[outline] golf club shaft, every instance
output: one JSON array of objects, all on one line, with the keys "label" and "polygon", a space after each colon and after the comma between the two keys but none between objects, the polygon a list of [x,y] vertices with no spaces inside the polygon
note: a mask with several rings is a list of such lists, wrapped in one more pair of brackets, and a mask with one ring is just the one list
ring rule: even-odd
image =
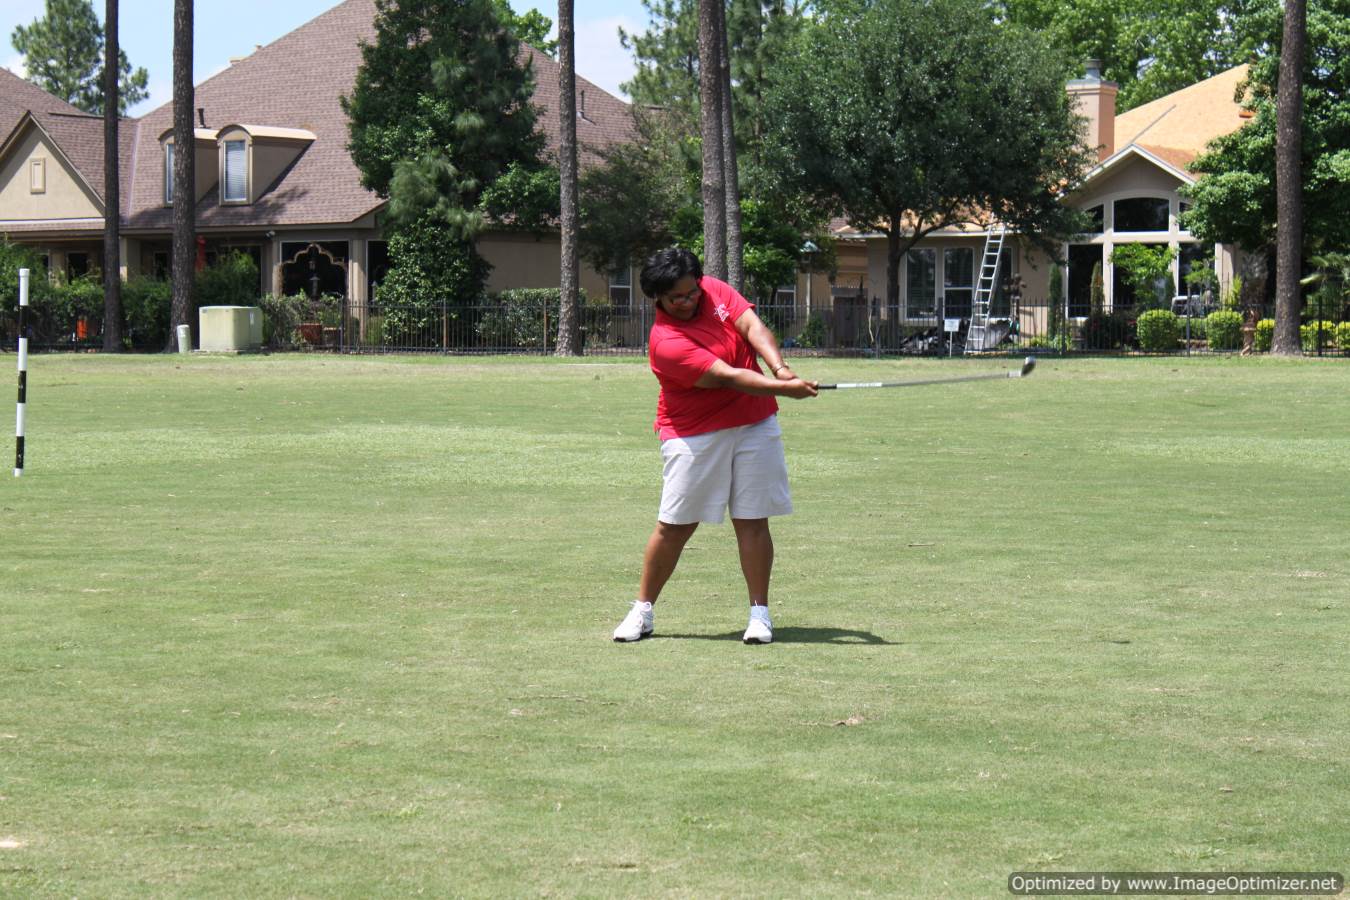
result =
[{"label": "golf club shaft", "polygon": [[957,377],[899,382],[871,382],[824,384],[818,384],[818,390],[848,389],[857,388],[877,388],[910,387],[939,384],[946,384],[973,381],[1015,378],[1022,377],[1020,370],[1006,372]]}]

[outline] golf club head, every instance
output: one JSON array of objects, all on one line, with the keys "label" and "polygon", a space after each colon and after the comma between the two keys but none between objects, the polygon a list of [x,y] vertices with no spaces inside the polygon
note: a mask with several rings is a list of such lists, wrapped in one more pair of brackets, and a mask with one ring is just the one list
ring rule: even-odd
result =
[{"label": "golf club head", "polygon": [[1019,377],[1026,377],[1031,373],[1035,366],[1037,361],[1034,356],[1029,356],[1024,360]]}]

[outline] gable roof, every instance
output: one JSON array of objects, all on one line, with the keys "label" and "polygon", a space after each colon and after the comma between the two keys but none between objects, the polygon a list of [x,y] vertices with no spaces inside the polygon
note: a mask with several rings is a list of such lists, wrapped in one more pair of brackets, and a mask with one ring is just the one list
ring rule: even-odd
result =
[{"label": "gable roof", "polygon": [[[73,175],[89,187],[102,204],[104,193],[103,116],[87,113],[0,67],[0,146],[7,144],[26,120],[31,119],[64,156],[74,170]],[[120,152],[124,161],[129,158],[134,130],[134,120],[122,118],[120,122],[119,135]],[[122,192],[123,212],[127,209],[124,187]]]},{"label": "gable roof", "polygon": [[[351,223],[382,207],[386,201],[360,185],[360,174],[346,148],[349,139],[348,120],[340,105],[340,96],[351,93],[362,57],[359,45],[376,41],[374,0],[347,0],[196,86],[194,105],[203,110],[207,128],[214,129],[243,121],[279,133],[298,129],[313,140],[291,167],[254,204],[221,207],[213,190],[198,206],[198,228]],[[172,127],[172,103],[168,103],[139,120],[129,228],[171,228],[172,210],[162,205],[162,154],[158,137]],[[578,75],[578,100],[585,93],[586,117],[578,116],[578,139],[582,166],[598,161],[595,150],[619,141],[631,140],[634,132],[628,105]],[[556,155],[559,142],[558,63],[536,49],[522,45],[521,60],[533,64],[536,86],[534,98],[547,149]]]},{"label": "gable roof", "polygon": [[1247,121],[1236,93],[1239,86],[1247,77],[1248,65],[1240,65],[1116,116],[1114,125],[1118,152],[1133,144],[1143,147],[1178,168],[1187,169],[1210,141],[1241,128]]},{"label": "gable roof", "polygon": [[[202,110],[208,130],[241,121],[274,128],[300,128],[316,137],[283,176],[252,205],[220,206],[216,191],[209,191],[197,208],[197,228],[349,223],[382,206],[385,201],[360,185],[360,174],[347,151],[347,122],[338,98],[351,90],[361,60],[360,41],[374,41],[375,0],[347,0],[195,86],[194,106]],[[172,127],[173,103],[169,102],[139,120],[127,226],[133,229],[171,229],[172,209],[162,204],[163,152],[158,138]]]}]

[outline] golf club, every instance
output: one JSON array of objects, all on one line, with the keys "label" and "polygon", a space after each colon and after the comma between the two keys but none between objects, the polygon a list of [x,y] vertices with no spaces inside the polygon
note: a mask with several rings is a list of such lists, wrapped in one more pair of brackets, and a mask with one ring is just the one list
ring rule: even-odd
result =
[{"label": "golf club", "polygon": [[1036,364],[1036,358],[1028,355],[1019,370],[1011,370],[1006,372],[946,378],[898,382],[868,382],[825,384],[818,384],[818,390],[826,390],[860,388],[878,388],[909,387],[983,380],[1021,378],[1030,375]]}]

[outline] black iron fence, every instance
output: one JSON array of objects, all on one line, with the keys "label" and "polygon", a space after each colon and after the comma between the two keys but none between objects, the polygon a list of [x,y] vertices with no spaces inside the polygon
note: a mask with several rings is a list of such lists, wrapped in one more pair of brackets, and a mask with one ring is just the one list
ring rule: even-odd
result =
[{"label": "black iron fence", "polygon": [[[312,303],[263,298],[265,345],[271,350],[322,350],[353,353],[550,354],[557,349],[558,303],[553,301],[494,300],[472,305],[445,302],[413,305],[356,304],[334,298]],[[855,297],[835,297],[820,305],[795,302],[760,304],[757,313],[776,332],[788,355],[963,355],[969,311],[937,309],[925,316]],[[986,352],[1014,354],[1121,354],[1151,352],[1152,348],[1141,340],[1140,314],[1132,311],[1102,312],[1068,319],[1043,305],[1024,306],[1014,302],[990,321]],[[644,355],[653,317],[651,304],[639,302],[625,305],[582,304],[577,316],[583,348],[587,355]],[[1161,340],[1168,353],[1231,353],[1244,347],[1244,321],[1240,313],[1206,308],[1180,297],[1174,304],[1175,338],[1165,331]],[[63,315],[54,309],[30,310],[28,326],[32,350],[81,350],[102,348],[102,323],[97,316]],[[1343,308],[1333,318],[1309,319],[1302,327],[1304,353],[1323,355],[1350,355],[1350,309]],[[158,351],[168,344],[167,321],[127,329],[129,349]],[[18,324],[13,310],[0,312],[0,333],[6,347],[14,347]],[[1257,352],[1268,350],[1274,323],[1264,315],[1252,334]]]}]

